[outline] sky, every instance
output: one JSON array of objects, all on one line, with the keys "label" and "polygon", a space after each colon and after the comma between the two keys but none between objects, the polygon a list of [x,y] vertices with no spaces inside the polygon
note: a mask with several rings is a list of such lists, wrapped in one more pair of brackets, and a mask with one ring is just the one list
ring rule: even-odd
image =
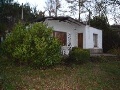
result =
[{"label": "sky", "polygon": [[[20,4],[24,3],[22,4],[29,3],[31,7],[37,7],[37,10],[40,11],[45,11],[45,8],[46,4],[44,3],[48,0],[14,0],[14,1],[19,3]],[[62,8],[67,9],[66,6],[67,8],[65,1],[66,0],[62,0],[61,4],[62,2]],[[64,8],[64,6],[65,6],[65,7]],[[46,13],[46,15],[47,15],[47,14]]]},{"label": "sky", "polygon": [[28,3],[32,6],[31,7],[37,6],[37,10],[42,11],[44,11],[45,3],[46,0],[15,0],[13,1],[20,3],[20,4],[24,3],[23,4]]},{"label": "sky", "polygon": [[[31,7],[37,7],[37,10],[40,11],[44,11],[46,9],[44,7],[46,6],[45,2],[48,0],[15,0],[13,1],[20,3],[20,4],[24,3],[22,4],[29,3]],[[65,9],[63,10],[68,9],[66,7],[66,3],[64,1],[64,0],[62,2],[62,6],[65,6],[63,8]],[[113,20],[112,20],[109,18],[109,23],[112,24],[114,23]],[[78,17],[78,14],[77,13],[76,15],[71,17],[75,18],[73,17]],[[80,15],[83,17],[85,17],[85,15]],[[113,17],[110,15],[109,15],[109,17]],[[63,15],[65,15],[64,13]],[[68,14],[68,13],[67,12],[67,14]]]},{"label": "sky", "polygon": [[[25,3],[29,3],[31,7],[37,7],[37,9],[38,11],[45,11],[45,6],[46,6],[45,2],[48,0],[14,0],[15,2],[18,2],[19,4],[22,4],[22,3],[25,4]],[[65,3],[65,0],[62,0],[61,3],[62,4],[62,8],[64,8],[65,11],[67,9],[66,3]],[[48,15],[48,12],[44,14]],[[63,13],[59,15],[63,15]],[[65,15],[65,14],[64,15]]]}]

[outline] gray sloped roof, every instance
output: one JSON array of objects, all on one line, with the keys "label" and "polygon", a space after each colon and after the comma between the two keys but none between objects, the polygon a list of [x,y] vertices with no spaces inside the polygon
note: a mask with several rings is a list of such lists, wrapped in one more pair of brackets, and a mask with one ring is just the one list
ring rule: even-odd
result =
[{"label": "gray sloped roof", "polygon": [[48,20],[54,20],[65,21],[69,23],[74,23],[78,25],[86,25],[84,24],[81,22],[80,22],[77,20],[73,18],[69,17],[59,16],[61,17],[45,17],[39,18],[34,22],[43,22],[47,19]]}]

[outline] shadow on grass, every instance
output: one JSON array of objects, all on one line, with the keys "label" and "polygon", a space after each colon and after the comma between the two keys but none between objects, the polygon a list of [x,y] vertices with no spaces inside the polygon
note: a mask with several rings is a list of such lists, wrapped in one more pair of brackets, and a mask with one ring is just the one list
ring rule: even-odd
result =
[{"label": "shadow on grass", "polygon": [[120,77],[119,79],[120,71],[120,61],[110,60],[107,59],[109,58],[101,57],[98,59],[94,58],[92,62],[90,62],[92,61],[81,64],[74,64],[66,65],[62,63],[63,64],[59,65],[50,68],[44,69],[36,69],[28,67],[23,66],[19,67],[14,66],[11,62],[7,62],[9,61],[5,59],[7,58],[2,58],[0,61],[0,72],[2,72],[0,75],[1,80],[0,85],[1,90],[22,90],[27,89],[44,90],[48,89],[55,90],[60,90],[58,89],[65,90],[90,90],[88,89],[95,90],[119,90],[120,88],[119,83],[120,85]]}]

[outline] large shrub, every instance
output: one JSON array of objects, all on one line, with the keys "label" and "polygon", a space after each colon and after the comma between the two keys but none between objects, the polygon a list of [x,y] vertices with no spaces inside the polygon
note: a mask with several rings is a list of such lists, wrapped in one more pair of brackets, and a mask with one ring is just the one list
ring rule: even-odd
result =
[{"label": "large shrub", "polygon": [[60,62],[60,45],[58,41],[52,35],[52,28],[50,28],[45,25],[41,23],[36,23],[31,25],[30,25],[26,27],[24,25],[20,24],[17,25],[13,30],[7,37],[3,43],[2,44],[3,51],[4,55],[5,55],[12,60],[14,60],[14,62],[31,65],[38,66],[49,66]]},{"label": "large shrub", "polygon": [[86,62],[90,57],[90,52],[88,50],[82,49],[78,47],[73,47],[69,54],[69,58],[71,62],[80,63]]}]

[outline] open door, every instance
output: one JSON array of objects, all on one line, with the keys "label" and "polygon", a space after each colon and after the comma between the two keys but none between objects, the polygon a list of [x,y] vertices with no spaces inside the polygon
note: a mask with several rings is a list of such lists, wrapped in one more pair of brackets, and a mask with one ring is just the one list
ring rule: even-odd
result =
[{"label": "open door", "polygon": [[83,48],[83,33],[78,33],[78,47]]}]

